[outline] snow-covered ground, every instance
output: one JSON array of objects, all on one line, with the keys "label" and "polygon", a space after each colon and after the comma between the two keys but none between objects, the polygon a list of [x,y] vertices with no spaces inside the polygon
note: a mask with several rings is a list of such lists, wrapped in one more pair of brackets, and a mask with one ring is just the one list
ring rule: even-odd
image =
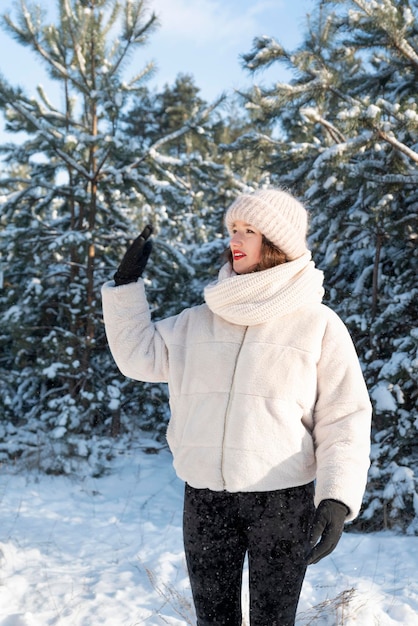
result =
[{"label": "snow-covered ground", "polygon": [[[139,447],[128,452],[121,447],[108,475],[98,478],[80,476],[75,478],[46,476],[33,472],[16,472],[14,468],[3,465],[0,469],[0,626],[150,626],[195,624],[183,554],[181,526],[183,484],[174,476],[170,455],[165,449],[158,454],[148,454]],[[304,585],[298,613],[297,625],[338,626],[418,626],[418,537],[395,536],[391,533],[361,534],[346,533],[334,553],[316,565],[310,566]],[[249,595],[244,590],[244,602]]]}]

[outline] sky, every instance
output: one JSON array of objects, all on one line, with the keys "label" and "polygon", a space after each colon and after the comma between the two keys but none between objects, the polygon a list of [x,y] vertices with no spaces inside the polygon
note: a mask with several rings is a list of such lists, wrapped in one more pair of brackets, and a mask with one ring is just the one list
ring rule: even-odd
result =
[{"label": "sky", "polygon": [[251,79],[248,73],[241,68],[240,56],[251,51],[254,37],[263,35],[274,36],[286,47],[294,47],[301,41],[307,13],[311,12],[316,2],[311,0],[155,0],[150,5],[160,18],[161,27],[152,39],[149,52],[153,55],[159,68],[156,80],[163,82],[171,82],[180,71],[193,74],[204,97],[210,100],[214,98],[224,90],[229,90],[250,84]]},{"label": "sky", "polygon": [[[253,80],[248,73],[241,68],[240,55],[250,52],[254,37],[265,35],[273,36],[286,47],[292,49],[301,43],[307,14],[312,12],[318,0],[147,0],[148,10],[157,13],[161,25],[151,37],[148,44],[135,55],[129,68],[129,76],[133,75],[149,61],[154,61],[158,69],[149,85],[160,88],[167,84],[173,84],[178,73],[191,74],[200,90],[200,96],[211,103],[222,93],[250,86]],[[30,51],[18,43],[2,28],[0,32],[0,73],[13,85],[23,87],[27,95],[35,95],[36,86],[41,83],[54,102],[54,87],[50,83],[42,65]],[[257,83],[267,80],[285,80],[285,72],[278,74],[278,68],[273,68],[256,79]],[[0,16],[8,12],[16,17],[17,0],[1,0]],[[25,0],[29,3],[39,4],[50,12],[56,5],[56,0]],[[4,124],[0,120],[0,134]]]}]

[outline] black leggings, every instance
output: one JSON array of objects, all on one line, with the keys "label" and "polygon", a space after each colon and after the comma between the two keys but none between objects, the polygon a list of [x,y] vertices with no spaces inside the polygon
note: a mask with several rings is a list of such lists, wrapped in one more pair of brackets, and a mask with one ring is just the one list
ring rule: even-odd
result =
[{"label": "black leggings", "polygon": [[195,489],[186,484],[183,522],[185,553],[197,619],[197,626],[241,626],[242,620],[241,597],[242,574],[245,555],[248,553],[249,576],[250,626],[293,626],[302,585],[306,570],[306,555],[308,548],[309,532],[314,513],[313,494],[313,483],[302,486],[278,491],[241,493],[216,492],[205,489]]}]

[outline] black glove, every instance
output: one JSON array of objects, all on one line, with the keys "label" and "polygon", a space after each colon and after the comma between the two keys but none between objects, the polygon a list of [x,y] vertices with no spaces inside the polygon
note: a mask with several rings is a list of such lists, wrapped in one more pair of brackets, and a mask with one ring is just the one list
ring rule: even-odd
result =
[{"label": "black glove", "polygon": [[330,499],[327,499],[320,502],[315,514],[311,531],[310,542],[311,551],[308,555],[308,565],[319,562],[323,558],[328,555],[335,549],[342,534],[346,517],[349,513],[349,509],[346,505],[339,501]]},{"label": "black glove", "polygon": [[114,279],[116,286],[127,284],[136,281],[142,274],[144,270],[152,249],[152,242],[148,240],[153,230],[152,225],[147,225],[142,232],[134,241],[127,250],[118,269],[114,275]]}]

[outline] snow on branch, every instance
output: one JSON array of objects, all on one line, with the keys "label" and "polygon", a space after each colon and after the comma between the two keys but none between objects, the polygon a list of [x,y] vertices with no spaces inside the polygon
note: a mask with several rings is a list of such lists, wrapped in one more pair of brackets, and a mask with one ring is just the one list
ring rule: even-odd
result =
[{"label": "snow on branch", "polygon": [[173,246],[169,244],[164,240],[155,236],[154,240],[156,245],[166,251],[167,254],[174,259],[179,268],[181,268],[190,276],[195,276],[195,271],[187,258],[177,249]]},{"label": "snow on branch", "polygon": [[[388,6],[384,3],[370,2],[370,0],[352,0],[367,17],[375,21],[382,30],[384,31],[394,47],[416,67],[418,67],[418,55],[414,49],[405,38],[403,35],[404,29],[399,27],[399,24],[394,25],[393,22],[391,28],[386,25],[391,22],[388,19]],[[405,25],[408,26],[413,18],[410,11],[405,10],[402,15]]]},{"label": "snow on branch", "polygon": [[326,120],[321,116],[317,110],[311,107],[306,107],[300,110],[302,117],[305,117],[306,120],[311,121],[318,123],[324,127],[328,132],[336,143],[344,143],[346,140],[343,134],[331,123]]},{"label": "snow on branch", "polygon": [[366,172],[362,168],[362,175],[369,180],[375,182],[382,184],[391,184],[414,185],[418,185],[418,174],[405,175],[399,174],[392,174],[376,175],[370,172]]},{"label": "snow on branch", "polygon": [[157,140],[135,161],[124,168],[124,171],[129,171],[138,168],[148,156],[157,161],[157,156],[163,163],[166,156],[162,157],[158,152],[159,148],[172,141],[186,134],[192,130],[197,128],[208,119],[213,110],[218,107],[221,102],[226,98],[223,94],[212,104],[202,109],[193,117],[189,120],[180,128]]},{"label": "snow on branch", "polygon": [[392,133],[388,133],[384,131],[379,128],[374,127],[379,137],[410,158],[413,162],[418,163],[418,153],[413,150],[395,138]]},{"label": "snow on branch", "polygon": [[243,55],[244,65],[249,70],[254,71],[262,67],[269,67],[275,60],[282,58],[288,59],[289,57],[284,49],[274,38],[266,36],[254,38],[254,49],[249,54]]}]

